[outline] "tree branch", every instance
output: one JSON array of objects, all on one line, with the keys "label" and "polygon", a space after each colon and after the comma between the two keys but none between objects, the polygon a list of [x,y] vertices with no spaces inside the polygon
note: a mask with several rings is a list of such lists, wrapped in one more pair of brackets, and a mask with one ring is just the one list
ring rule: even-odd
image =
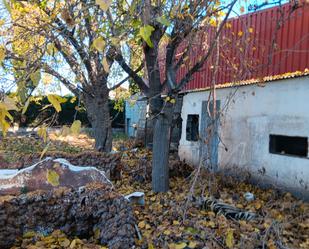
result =
[{"label": "tree branch", "polygon": [[68,80],[62,76],[55,70],[48,65],[49,64],[44,63],[42,67],[45,72],[51,75],[52,75],[62,82],[69,90],[77,96],[79,96],[81,93],[80,89],[79,89],[73,84]]},{"label": "tree branch", "polygon": [[180,91],[188,82],[191,78],[193,74],[199,70],[204,64],[211,54],[217,42],[217,39],[221,33],[222,30],[231,12],[233,7],[237,1],[238,0],[233,0],[233,1],[230,5],[228,12],[225,17],[223,21],[222,21],[218,30],[217,31],[212,43],[205,56],[190,69],[179,83],[175,89],[176,91]]},{"label": "tree branch", "polygon": [[145,83],[143,79],[134,71],[132,69],[125,61],[122,55],[118,53],[115,55],[115,59],[118,63],[129,76],[136,82],[143,93],[148,94],[149,88]]},{"label": "tree branch", "polygon": [[[128,76],[122,80],[118,83],[114,85],[114,86],[109,89],[110,91],[113,90],[114,90],[120,86],[124,83],[129,79],[132,77],[130,75]],[[144,64],[142,64],[133,72],[136,74],[144,68]]]}]

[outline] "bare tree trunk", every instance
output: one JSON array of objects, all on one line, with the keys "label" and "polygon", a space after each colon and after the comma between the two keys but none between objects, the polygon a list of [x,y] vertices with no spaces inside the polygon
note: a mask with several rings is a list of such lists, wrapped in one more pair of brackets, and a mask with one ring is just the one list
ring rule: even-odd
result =
[{"label": "bare tree trunk", "polygon": [[85,104],[88,118],[91,124],[93,132],[93,136],[95,140],[95,148],[100,151],[110,152],[112,147],[112,132],[110,115],[108,97],[108,90],[106,86],[102,86],[96,91],[94,96],[85,96]]},{"label": "bare tree trunk", "polygon": [[152,190],[155,192],[167,192],[169,189],[169,167],[168,163],[169,153],[170,138],[171,126],[173,115],[173,104],[169,103],[166,103],[161,113],[157,115],[156,120],[154,127],[153,142],[153,150],[152,173]]},{"label": "bare tree trunk", "polygon": [[110,117],[109,112],[108,103],[101,107],[99,106],[100,110],[102,107],[102,111],[95,112],[93,115],[95,119],[91,122],[93,131],[93,135],[95,139],[95,148],[100,151],[109,152],[111,151],[112,147],[112,133]]}]

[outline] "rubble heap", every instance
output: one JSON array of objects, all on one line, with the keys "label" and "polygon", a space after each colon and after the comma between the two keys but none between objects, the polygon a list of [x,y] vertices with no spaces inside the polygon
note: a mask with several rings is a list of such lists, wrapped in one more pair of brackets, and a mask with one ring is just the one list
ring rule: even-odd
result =
[{"label": "rubble heap", "polygon": [[96,237],[102,245],[106,245],[109,248],[129,248],[134,244],[135,230],[134,226],[135,222],[131,207],[122,195],[116,193],[110,185],[106,184],[93,184],[75,189],[64,187],[57,188],[50,190],[39,190],[17,196],[4,196],[0,197],[0,248],[4,249],[9,248],[15,244],[16,238],[22,237],[25,233],[34,232],[40,233],[46,235],[50,233],[54,230],[59,229],[69,236],[77,236],[80,238],[88,238],[92,236]]}]

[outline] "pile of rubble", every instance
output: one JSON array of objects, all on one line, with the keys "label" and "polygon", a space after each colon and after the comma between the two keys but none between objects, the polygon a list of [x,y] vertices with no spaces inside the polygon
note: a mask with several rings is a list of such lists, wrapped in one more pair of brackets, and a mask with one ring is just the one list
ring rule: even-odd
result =
[{"label": "pile of rubble", "polygon": [[134,243],[135,231],[134,224],[135,222],[131,208],[123,196],[113,191],[111,187],[102,184],[100,185],[88,185],[79,189],[60,188],[50,191],[36,191],[15,197],[6,197],[0,198],[0,248],[9,248],[14,245],[16,238],[21,237],[26,233],[33,231],[47,235],[54,230],[59,229],[69,236],[77,236],[80,238],[89,238],[96,235],[100,243],[111,248],[130,248]]},{"label": "pile of rubble", "polygon": [[17,238],[23,237],[23,235],[32,232],[39,233],[43,235],[47,235],[58,229],[62,231],[68,236],[77,236],[80,238],[86,238],[95,237],[100,244],[108,246],[108,248],[129,248],[134,244],[135,232],[135,221],[131,207],[128,201],[124,196],[117,193],[103,172],[93,167],[77,167],[62,159],[54,159],[48,158],[28,168],[20,170],[0,170],[0,248],[6,249],[14,245]]}]

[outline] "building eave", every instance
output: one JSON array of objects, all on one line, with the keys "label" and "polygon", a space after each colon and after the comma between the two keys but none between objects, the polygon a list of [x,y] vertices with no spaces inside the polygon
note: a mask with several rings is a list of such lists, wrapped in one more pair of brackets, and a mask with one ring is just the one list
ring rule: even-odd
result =
[{"label": "building eave", "polygon": [[[260,78],[247,80],[242,81],[232,82],[216,85],[215,88],[216,89],[230,88],[244,86],[251,85],[255,85],[253,84],[264,86],[264,85],[275,81],[293,78],[308,76],[309,74],[309,70],[307,67],[304,71],[300,71],[290,72],[283,74],[271,76],[268,76]],[[207,91],[211,89],[210,85],[209,87],[204,88],[200,88],[187,90],[183,90],[182,93],[187,93],[196,92]]]}]

